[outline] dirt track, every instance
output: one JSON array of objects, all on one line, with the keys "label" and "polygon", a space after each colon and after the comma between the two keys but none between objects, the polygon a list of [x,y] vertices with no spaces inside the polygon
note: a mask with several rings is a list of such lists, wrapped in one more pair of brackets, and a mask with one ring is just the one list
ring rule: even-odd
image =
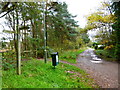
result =
[{"label": "dirt track", "polygon": [[90,61],[94,61],[92,55],[91,57],[91,53],[93,55],[95,55],[93,51],[93,49],[87,49],[87,50],[80,54],[77,58],[77,64],[71,64],[74,65],[84,70],[88,73],[89,73],[92,78],[94,78],[94,79],[98,85],[102,88],[118,88],[118,65],[117,63],[109,62],[102,60],[101,61],[103,62],[99,63],[95,63]]},{"label": "dirt track", "polygon": [[102,60],[102,63],[94,63],[90,61],[92,60],[91,53],[93,53],[95,55],[93,51],[93,49],[88,49],[85,51],[77,57],[77,66],[87,71],[94,79],[98,84],[99,86],[100,84],[101,88],[118,88],[118,65],[117,63],[109,62]]}]

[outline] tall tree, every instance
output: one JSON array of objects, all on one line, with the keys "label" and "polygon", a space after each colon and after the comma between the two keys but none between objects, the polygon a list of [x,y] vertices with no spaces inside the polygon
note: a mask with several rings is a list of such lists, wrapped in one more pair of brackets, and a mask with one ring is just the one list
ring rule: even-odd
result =
[{"label": "tall tree", "polygon": [[117,60],[118,60],[119,63],[120,61],[120,1],[118,2],[114,2],[112,5],[113,11],[115,15],[116,19],[115,17],[115,23],[113,25],[113,29],[115,30],[116,38],[116,47],[115,51],[117,52],[115,52]]},{"label": "tall tree", "polygon": [[110,2],[104,2],[103,1],[102,6],[98,9],[99,10],[93,13],[88,16],[87,15],[88,25],[85,27],[86,31],[89,30],[97,30],[99,32],[96,37],[97,38],[96,40],[100,42],[98,43],[105,44],[107,46],[111,45],[115,45],[115,34],[114,36],[115,30],[112,29],[112,24],[114,23],[114,19],[115,17],[113,13],[111,11]]},{"label": "tall tree", "polygon": [[73,18],[76,16],[72,16],[68,11],[67,9],[67,5],[64,1],[64,3],[58,2],[52,2],[48,4],[48,10],[49,12],[47,16],[48,36],[48,43],[51,47],[53,45],[55,47],[60,47],[60,49],[62,45],[62,48],[66,46],[63,45],[65,45],[65,41],[67,40],[70,41],[74,40],[73,38],[75,37],[71,37],[70,34],[75,33],[76,33],[75,31],[75,27],[77,27],[77,26],[76,22],[77,23]]},{"label": "tall tree", "polygon": [[[16,52],[17,50],[17,44],[16,40],[17,30],[17,23],[16,23],[17,18],[16,18],[17,16],[15,12],[15,11],[17,7],[18,9],[19,16],[18,20],[19,24],[19,28],[21,35],[22,55],[25,55],[24,52],[27,53],[29,52],[30,54],[28,55],[35,57],[43,57],[44,42],[43,38],[44,38],[43,34],[44,30],[43,29],[43,3],[41,2],[19,2],[18,5],[16,3],[12,2],[9,2],[12,4],[10,5],[15,4],[16,8],[14,8],[15,9],[5,15],[6,17],[7,23],[8,21],[7,25],[9,25],[13,34],[14,38],[14,45]],[[76,21],[74,19],[75,16],[73,16],[68,12],[66,3],[56,2],[50,2],[46,3],[46,10],[48,11],[45,11],[46,17],[47,36],[48,49],[51,48],[55,49],[56,48],[62,49],[63,48],[65,49],[66,46],[70,46],[66,43],[68,42],[75,43],[76,39],[76,33],[75,28],[78,26]],[[3,4],[6,5],[6,4],[7,3]]]}]

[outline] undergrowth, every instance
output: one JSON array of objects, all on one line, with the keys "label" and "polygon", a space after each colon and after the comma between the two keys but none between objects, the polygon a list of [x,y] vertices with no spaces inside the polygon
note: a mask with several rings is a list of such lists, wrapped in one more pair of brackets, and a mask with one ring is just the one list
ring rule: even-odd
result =
[{"label": "undergrowth", "polygon": [[114,54],[114,50],[108,51],[110,50],[95,50],[95,53],[100,57],[105,60],[110,61],[116,61],[115,55]]}]

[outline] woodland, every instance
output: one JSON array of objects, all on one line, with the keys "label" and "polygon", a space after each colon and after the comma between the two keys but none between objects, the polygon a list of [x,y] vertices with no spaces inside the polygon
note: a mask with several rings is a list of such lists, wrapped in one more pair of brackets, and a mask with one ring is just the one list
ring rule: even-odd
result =
[{"label": "woodland", "polygon": [[[59,54],[59,58],[69,62],[73,62],[75,63],[76,56],[84,51],[88,47],[93,48],[95,49],[95,53],[101,57],[109,61],[118,62],[119,64],[120,58],[120,2],[113,2],[111,1],[107,2],[103,2],[101,3],[101,7],[98,7],[95,12],[93,12],[90,14],[85,16],[87,21],[86,27],[82,28],[76,23],[79,22],[74,19],[76,17],[69,13],[68,9],[68,5],[64,2],[44,1],[46,2],[6,2],[2,1],[4,2],[0,2],[0,18],[6,19],[5,20],[5,25],[10,28],[8,29],[10,30],[3,29],[2,33],[7,35],[8,37],[5,36],[1,38],[0,54],[2,62],[1,63],[2,68],[0,69],[4,72],[9,72],[7,71],[16,69],[17,70],[17,74],[21,75],[21,66],[26,64],[26,66],[28,61],[28,66],[31,66],[30,63],[39,67],[40,68],[38,64],[34,59],[45,59],[45,63],[47,63],[49,58],[50,60],[51,58],[51,53],[54,52],[58,52]],[[92,36],[93,40],[92,40],[88,37],[90,37],[88,33],[89,31],[96,32],[96,33],[97,34]],[[77,86],[71,86],[74,84],[69,84],[71,85],[66,87],[79,87]],[[5,86],[6,84],[2,87],[6,87],[8,88],[12,86]],[[42,86],[40,87],[45,87],[48,85],[46,84]],[[58,87],[53,85],[49,87]],[[61,71],[59,69],[59,73],[62,72],[63,68]],[[5,27],[1,23],[0,26]],[[66,86],[62,86],[62,82],[60,87],[64,87]],[[42,67],[42,64],[45,64],[40,61]],[[54,71],[51,71],[51,76]],[[23,73],[27,76],[29,74]],[[33,59],[33,62],[29,60]],[[62,68],[60,64],[59,68]],[[66,70],[68,66],[65,66]],[[45,69],[46,67],[47,66],[43,66]],[[17,87],[17,85],[12,88]],[[25,64],[22,62],[26,62]],[[83,87],[85,86],[87,85],[83,85]],[[25,68],[29,71],[26,67]],[[30,73],[32,73],[31,70]],[[71,68],[72,69],[75,67]]]}]

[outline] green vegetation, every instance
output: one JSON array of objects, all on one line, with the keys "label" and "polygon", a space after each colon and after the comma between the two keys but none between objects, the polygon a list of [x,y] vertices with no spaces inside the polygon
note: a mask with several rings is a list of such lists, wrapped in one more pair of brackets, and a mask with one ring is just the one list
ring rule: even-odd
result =
[{"label": "green vegetation", "polygon": [[[5,30],[3,30],[3,33],[5,33],[9,35],[13,35],[14,36],[10,39],[6,37],[3,37],[2,40],[2,47],[5,48],[14,49],[14,52],[16,52],[16,57],[19,46],[18,48],[17,42],[16,35],[18,35],[20,31],[21,37],[21,52],[23,56],[28,56],[35,58],[43,58],[44,56],[44,22],[43,24],[44,19],[43,17],[44,11],[45,13],[45,20],[46,34],[47,48],[48,56],[51,52],[49,51],[54,50],[68,49],[72,48],[72,49],[76,47],[76,46],[72,44],[76,44],[78,47],[80,41],[76,43],[76,40],[78,32],[76,30],[77,26],[78,27],[77,23],[78,22],[73,19],[77,16],[74,16],[69,13],[67,4],[64,2],[56,2],[52,1],[48,2],[46,0],[45,7],[43,7],[43,2],[16,2],[4,2],[0,3],[1,10],[1,13],[7,13],[8,11],[8,14],[4,16],[6,21],[11,29]],[[6,40],[10,41],[8,42],[4,41]],[[44,10],[43,8],[45,8],[45,11]]]},{"label": "green vegetation", "polygon": [[105,50],[95,50],[95,52],[97,55],[105,60],[110,61],[116,61],[115,55],[114,54],[114,50],[109,50],[111,51]]},{"label": "green vegetation", "polygon": [[76,50],[77,49],[73,50],[69,50],[65,51],[62,53],[60,53],[60,60],[62,60],[72,63],[76,63],[76,59],[78,55],[84,51],[84,49],[80,49]]},{"label": "green vegetation", "polygon": [[57,69],[53,69],[53,67],[51,65],[51,61],[50,61],[46,64],[41,60],[34,60],[36,59],[28,61],[23,61],[22,64],[23,64],[22,69],[22,74],[20,75],[16,75],[15,71],[17,70],[13,69],[7,71],[3,71],[2,83],[3,86],[1,87],[6,88],[96,88],[98,87],[91,78],[88,77],[88,73],[87,75],[86,72],[76,67],[71,65],[65,64],[60,63],[56,68]]},{"label": "green vegetation", "polygon": [[90,14],[87,17],[86,15],[87,23],[84,29],[84,30],[88,31],[93,30],[91,31],[96,30],[96,32],[97,30],[96,35],[92,36],[94,37],[94,43],[95,41],[94,45],[95,49],[99,49],[98,45],[102,45],[101,49],[103,49],[105,50],[97,51],[98,54],[102,54],[101,52],[105,53],[104,54],[100,56],[103,57],[106,59],[112,58],[114,62],[115,61],[120,61],[120,0],[119,2],[105,1],[107,2],[102,2],[100,7],[98,7],[98,8],[95,12]]},{"label": "green vegetation", "polygon": [[16,67],[16,61],[15,58],[16,60],[16,55],[14,51],[15,50],[10,50],[10,51],[2,53],[2,68],[5,70]]},{"label": "green vegetation", "polygon": [[[81,31],[82,29],[77,25],[77,21],[73,19],[76,17],[69,13],[68,9],[68,5],[64,2],[56,1],[49,1],[51,2],[45,1],[45,3],[41,2],[4,2],[0,3],[1,10],[0,11],[1,13],[0,18],[4,17],[7,24],[5,25],[9,26],[9,29],[1,31],[11,37],[7,37],[3,36],[1,41],[2,45],[2,49],[8,49],[11,51],[9,52],[4,53],[3,58],[3,63],[2,65],[4,70],[6,70],[17,67],[18,67],[20,71],[20,65],[19,61],[24,59],[35,58],[42,58],[46,56],[49,58],[51,53],[54,52],[61,52],[69,50],[78,49],[80,48],[89,42],[89,38],[88,37],[87,32],[82,31],[82,34]],[[75,55],[71,55],[71,57],[67,58],[71,61],[76,58],[76,53]],[[3,25],[1,24],[4,28],[4,23]],[[47,52],[46,54],[44,53]]]},{"label": "green vegetation", "polygon": [[120,62],[120,1],[118,2],[113,2],[112,6],[111,4],[113,12],[116,18],[114,18],[115,22],[115,24],[114,22],[112,28],[113,28],[115,32],[116,41],[115,46],[115,55],[118,62]]},{"label": "green vegetation", "polygon": [[[45,65],[42,60],[31,60],[27,61],[29,59],[36,58],[43,58],[45,53],[47,48],[47,55],[49,59],[51,52],[58,51],[59,53],[59,59],[72,63],[76,63],[76,59],[78,55],[84,51],[84,49],[78,49],[84,46],[84,47],[88,45],[92,47],[92,40],[91,42],[88,35],[88,31],[98,30],[97,31],[96,35],[91,37],[94,39],[93,47],[96,49],[96,54],[106,60],[111,61],[120,61],[120,5],[120,1],[112,4],[111,2],[103,2],[101,6],[96,10],[99,10],[87,16],[87,25],[83,28],[79,27],[74,19],[76,17],[69,13],[68,6],[65,2],[53,1],[47,2],[46,0],[45,3],[41,2],[4,2],[0,3],[1,10],[0,11],[0,18],[4,17],[6,21],[6,25],[9,26],[9,30],[3,30],[3,33],[13,37],[2,37],[1,41],[2,45],[0,47],[2,49],[7,49],[11,51],[5,52],[2,56],[3,82],[3,88],[60,88],[94,88],[99,86],[95,85],[92,79],[88,78],[88,75],[84,71],[79,69],[74,66],[69,65],[65,64],[59,64],[56,69],[52,69],[51,62],[47,62]],[[18,76],[15,72],[16,67],[20,69],[20,62],[21,58],[27,60],[22,62],[22,74]],[[43,19],[43,14],[45,16]],[[3,27],[5,26],[1,24]]]},{"label": "green vegetation", "polygon": [[[2,57],[2,53],[0,53],[0,82],[2,82],[2,59],[1,61]],[[2,89],[2,83],[0,83],[0,89]]]}]

